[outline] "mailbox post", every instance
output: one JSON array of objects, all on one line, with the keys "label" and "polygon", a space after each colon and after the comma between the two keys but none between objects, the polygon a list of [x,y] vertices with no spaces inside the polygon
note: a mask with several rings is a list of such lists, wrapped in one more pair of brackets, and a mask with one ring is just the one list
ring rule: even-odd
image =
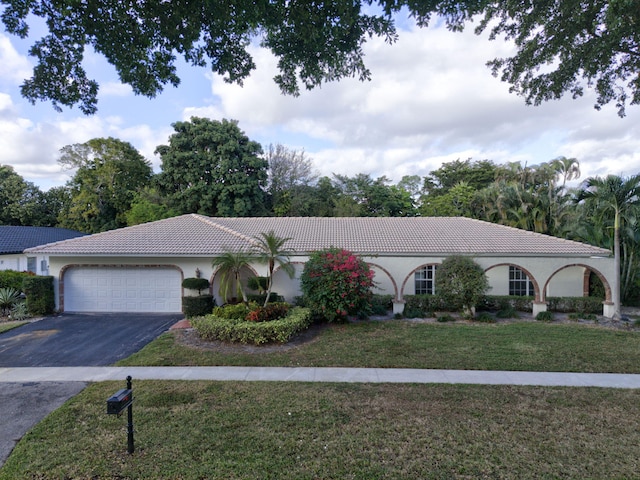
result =
[{"label": "mailbox post", "polygon": [[107,414],[113,414],[120,415],[126,407],[127,409],[128,423],[127,427],[128,439],[128,453],[130,454],[134,453],[134,434],[132,408],[133,399],[132,384],[132,377],[127,375],[127,388],[120,390],[107,399]]}]

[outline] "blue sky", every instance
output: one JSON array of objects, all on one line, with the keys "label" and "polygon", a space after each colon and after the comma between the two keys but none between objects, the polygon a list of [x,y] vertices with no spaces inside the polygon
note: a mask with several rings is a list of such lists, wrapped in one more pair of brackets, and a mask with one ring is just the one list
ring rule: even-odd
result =
[{"label": "blue sky", "polygon": [[206,69],[183,66],[178,70],[183,82],[177,89],[170,86],[155,99],[134,96],[129,87],[120,85],[114,70],[99,55],[87,54],[87,68],[102,85],[97,115],[86,117],[77,108],[58,113],[47,103],[32,105],[19,96],[19,85],[32,69],[32,60],[26,55],[28,43],[0,32],[0,62],[4,67],[0,73],[0,164],[13,166],[20,175],[44,189],[64,184],[70,174],[61,170],[56,161],[60,147],[98,137],[112,136],[132,143],[159,170],[159,159],[153,153],[157,145],[166,143],[172,131],[171,124],[195,116],[235,119],[250,138],[264,145],[279,143],[305,152],[321,175],[366,173],[375,178],[384,175],[396,183],[404,175],[425,175],[445,162],[460,158],[489,159],[499,163],[519,161],[534,165],[560,156],[575,157],[581,162],[582,178],[610,173],[624,175],[640,172],[640,106],[628,107],[628,116],[620,120],[613,105],[594,111],[592,92],[577,100],[566,98],[536,107],[526,106],[523,99],[508,92],[509,86],[492,77],[484,62],[512,51],[510,44],[475,36],[469,27],[464,33],[453,33],[440,26],[418,29],[403,21],[399,42],[390,46],[375,38],[367,43],[365,60],[374,78],[369,83],[348,79],[291,97],[281,95],[273,80],[276,62],[269,52],[256,47],[252,52],[258,67],[242,87],[225,83]]}]

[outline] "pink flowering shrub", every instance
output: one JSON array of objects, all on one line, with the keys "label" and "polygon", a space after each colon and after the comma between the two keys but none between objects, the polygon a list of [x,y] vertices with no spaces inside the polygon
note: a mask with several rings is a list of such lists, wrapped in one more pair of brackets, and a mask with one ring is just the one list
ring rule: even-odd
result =
[{"label": "pink flowering shrub", "polygon": [[364,261],[352,253],[343,249],[332,248],[314,252],[305,265],[301,278],[301,285],[305,303],[314,313],[323,317],[331,322],[345,320],[347,316],[367,312],[372,294],[371,289],[374,284],[373,279],[374,273]]}]

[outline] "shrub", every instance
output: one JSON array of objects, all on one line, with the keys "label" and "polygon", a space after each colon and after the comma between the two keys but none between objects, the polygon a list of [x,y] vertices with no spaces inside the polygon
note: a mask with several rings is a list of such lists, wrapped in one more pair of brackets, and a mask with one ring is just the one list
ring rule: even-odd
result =
[{"label": "shrub", "polygon": [[373,272],[364,261],[349,251],[335,248],[313,252],[305,265],[301,278],[301,287],[305,297],[305,301],[314,314],[320,315],[330,322],[345,320],[347,316],[360,313],[368,313],[368,308],[372,294],[371,289],[373,285]]},{"label": "shrub", "polygon": [[446,314],[438,316],[436,320],[441,323],[451,322],[455,321],[455,318],[450,315]]},{"label": "shrub", "polygon": [[10,288],[0,288],[0,315],[4,316],[8,316],[13,306],[17,304],[20,300],[20,291],[16,289],[8,287]]},{"label": "shrub", "polygon": [[202,339],[209,340],[217,340],[227,342],[235,342],[258,345],[270,343],[286,343],[296,334],[308,328],[311,323],[311,313],[309,309],[298,307],[293,307],[286,317],[268,322],[252,322],[244,320],[222,318],[212,315],[196,318],[191,321],[192,325]]},{"label": "shrub", "polygon": [[[243,303],[238,304],[229,304],[219,307],[215,307],[213,310],[213,315],[217,317],[225,319],[229,319],[244,320],[249,312],[251,307]],[[254,308],[258,306],[251,304]]]},{"label": "shrub", "polygon": [[193,290],[198,290],[198,295],[202,295],[202,290],[208,289],[210,285],[209,281],[205,278],[200,278],[192,277],[190,278],[185,278],[182,283],[182,287],[186,289]]},{"label": "shrub", "polygon": [[506,319],[519,318],[518,312],[511,305],[507,305],[506,307],[500,310],[496,313],[496,317],[502,319]]},{"label": "shrub", "polygon": [[182,307],[185,317],[189,318],[206,315],[211,313],[215,305],[215,301],[212,295],[200,295],[198,296],[188,296],[182,297]]},{"label": "shrub", "polygon": [[433,312],[446,310],[445,304],[442,298],[438,295],[408,295],[404,297],[405,301],[405,317],[410,318],[418,318],[433,317]]},{"label": "shrub", "polygon": [[270,303],[265,306],[259,306],[253,309],[247,314],[245,318],[247,321],[258,322],[264,322],[271,321],[286,317],[289,310],[289,305],[281,302],[282,303]]},{"label": "shrub", "polygon": [[268,288],[269,278],[270,277],[255,276],[248,278],[247,284],[248,288],[254,291],[258,291],[263,297],[263,301],[266,297],[266,292]]},{"label": "shrub", "polygon": [[0,288],[12,288],[21,292],[23,291],[23,280],[26,278],[35,276],[35,274],[31,272],[19,272],[11,270],[2,270],[0,273]]},{"label": "shrub", "polygon": [[506,296],[484,295],[478,306],[479,309],[492,311],[503,310],[509,308],[522,312],[532,312],[534,296]]},{"label": "shrub", "polygon": [[544,321],[548,322],[553,320],[553,316],[552,312],[548,311],[541,311],[543,312],[539,312],[536,316],[536,320],[540,321]]},{"label": "shrub", "polygon": [[461,309],[473,316],[476,305],[480,302],[488,288],[488,280],[483,268],[469,257],[461,256],[456,255],[446,258],[436,270],[435,279],[435,289],[442,298],[448,307],[447,310],[453,311]]},{"label": "shrub", "polygon": [[13,320],[20,321],[24,320],[29,317],[29,315],[26,304],[26,303],[21,301],[12,306],[9,317]]},{"label": "shrub", "polygon": [[598,314],[602,312],[602,299],[593,297],[548,297],[547,299],[549,311],[567,313],[571,312],[582,313],[589,313]]},{"label": "shrub", "polygon": [[[249,303],[256,303],[262,305],[264,305],[266,298],[267,294],[266,293],[262,294],[252,294],[254,295],[248,294],[247,299]],[[269,299],[269,303],[274,303],[285,302],[284,297],[275,292],[271,292]]]},{"label": "shrub", "polygon": [[55,301],[53,281],[53,276],[28,276],[23,279],[23,290],[26,296],[26,307],[30,315],[48,315],[54,312],[55,308]]},{"label": "shrub", "polygon": [[393,295],[387,295],[373,294],[370,300],[369,311],[370,315],[384,315],[393,308]]},{"label": "shrub", "polygon": [[496,321],[494,317],[490,314],[487,312],[481,312],[475,317],[474,321],[482,323],[495,323]]}]

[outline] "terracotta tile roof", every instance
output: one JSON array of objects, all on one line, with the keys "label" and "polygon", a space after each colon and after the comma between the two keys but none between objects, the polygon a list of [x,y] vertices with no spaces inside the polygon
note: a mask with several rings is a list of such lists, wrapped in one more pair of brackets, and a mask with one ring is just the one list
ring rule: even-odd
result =
[{"label": "terracotta tile roof", "polygon": [[84,233],[78,231],[60,228],[46,227],[18,226],[0,226],[0,254],[13,254],[22,253],[25,249],[85,235]]},{"label": "terracotta tile roof", "polygon": [[291,238],[285,247],[300,254],[332,246],[347,249],[360,254],[406,255],[469,254],[477,255],[488,254],[521,255],[608,256],[610,251],[581,243],[462,217],[363,218],[272,217],[236,218],[213,218],[195,214],[191,214],[101,233],[31,249],[31,253],[46,253],[52,255],[91,255],[102,256],[125,255],[160,256],[214,256],[228,250],[250,250],[252,238],[273,230],[278,236]]}]

